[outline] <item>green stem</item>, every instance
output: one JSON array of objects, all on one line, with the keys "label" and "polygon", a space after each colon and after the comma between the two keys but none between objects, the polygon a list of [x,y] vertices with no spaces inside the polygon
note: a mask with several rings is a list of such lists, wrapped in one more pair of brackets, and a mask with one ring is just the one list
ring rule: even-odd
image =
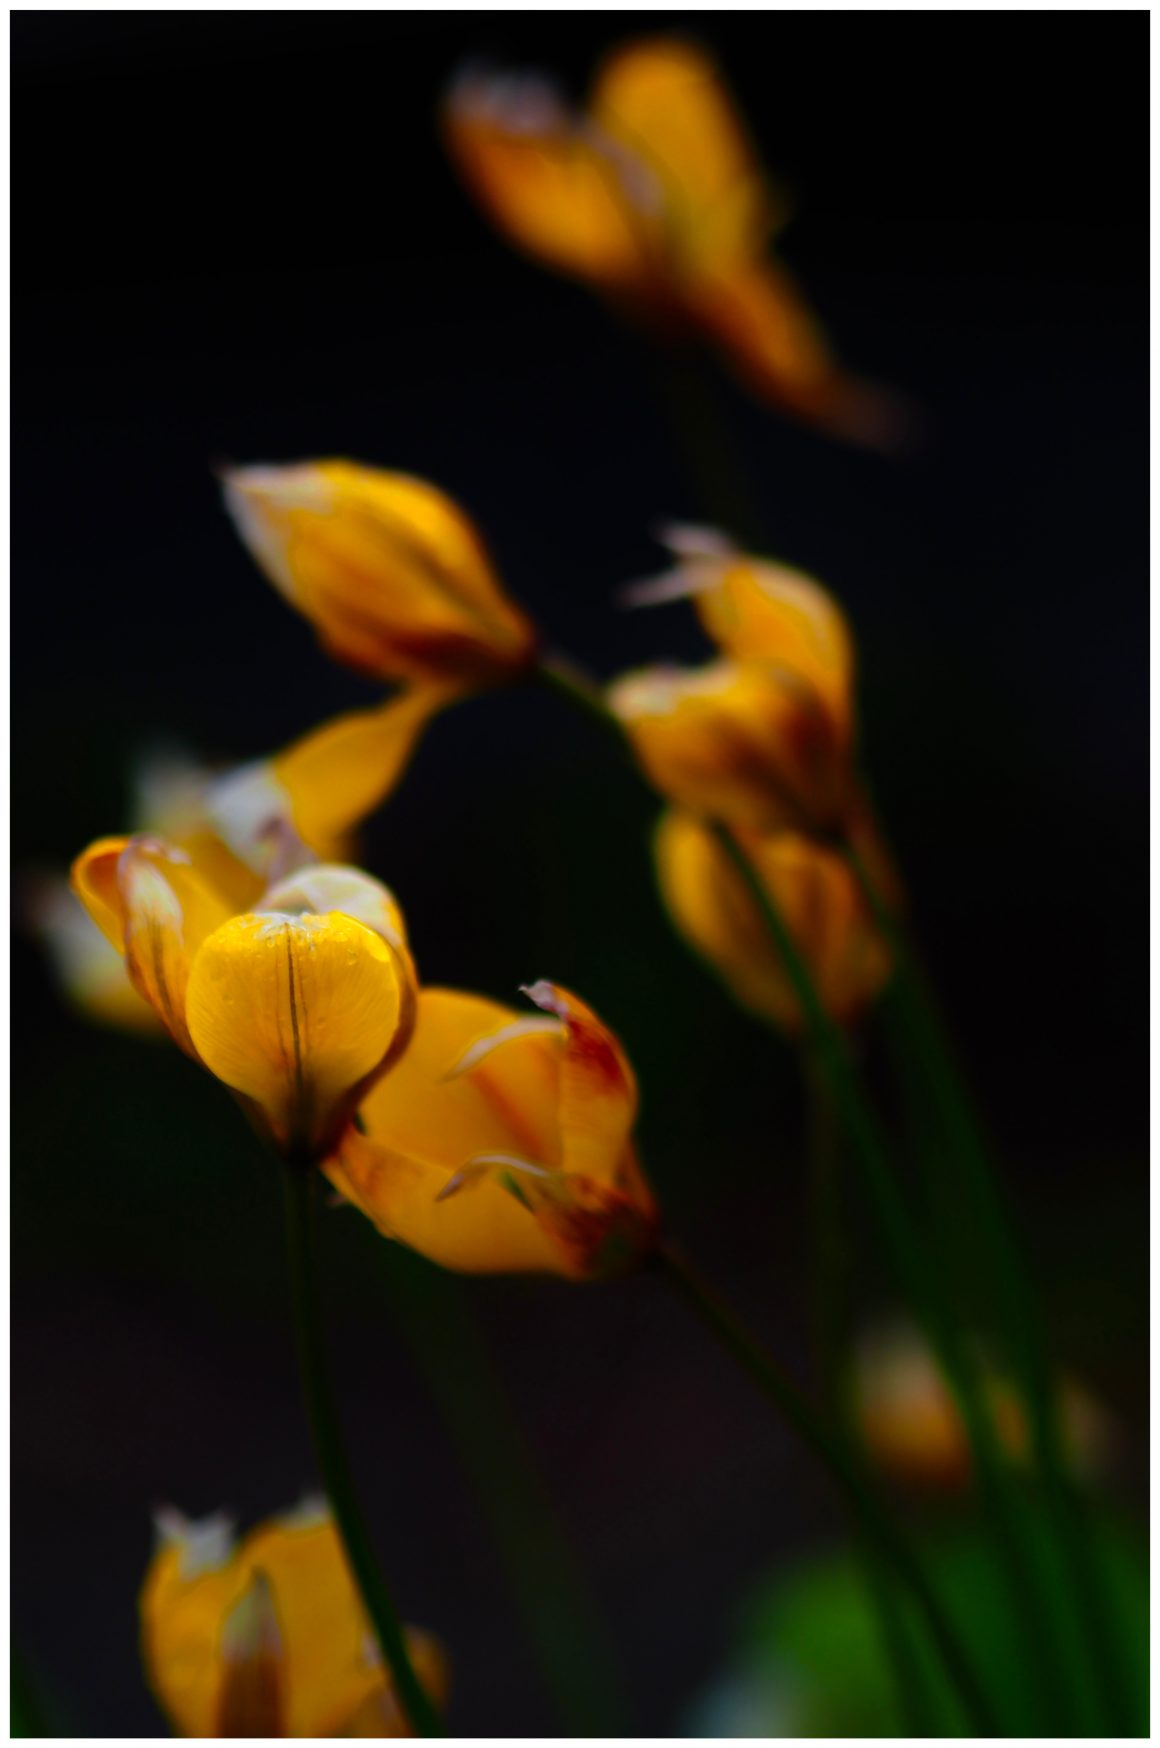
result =
[{"label": "green stem", "polygon": [[662,1243],[655,1254],[655,1267],[789,1424],[826,1469],[856,1517],[860,1527],[906,1587],[922,1615],[962,1705],[969,1726],[979,1734],[1001,1734],[991,1706],[927,1577],[875,1494],[843,1440],[833,1434],[775,1362],[671,1245]]},{"label": "green stem", "polygon": [[745,471],[732,445],[730,429],[718,405],[717,385],[711,377],[707,360],[690,346],[671,345],[655,352],[655,374],[670,429],[678,438],[689,482],[717,524],[747,546],[759,551],[764,545],[760,523],[745,482]]},{"label": "green stem", "polygon": [[[852,1447],[856,1444],[843,1396],[844,1268],[840,1182],[840,1145],[832,1092],[809,1047],[799,1052],[809,1106],[809,1197],[813,1255],[810,1273],[813,1302],[812,1333],[820,1396],[835,1424],[842,1427]],[[892,1574],[874,1540],[859,1532],[857,1546],[869,1600],[878,1623],[886,1661],[893,1671],[903,1726],[907,1735],[921,1738],[935,1734],[925,1688]]]},{"label": "green stem", "polygon": [[956,1224],[989,1252],[988,1279],[995,1288],[1004,1343],[1028,1405],[1033,1454],[1064,1555],[1103,1703],[1113,1728],[1125,1733],[1133,1728],[1131,1689],[1086,1511],[1068,1472],[1056,1377],[1036,1294],[993,1168],[980,1123],[970,1101],[936,1001],[902,925],[881,896],[860,852],[851,843],[845,846],[846,857],[876,922],[891,947],[896,968],[895,994],[910,1054],[929,1089],[951,1148],[938,1157],[939,1172],[956,1204]]},{"label": "green stem", "polygon": [[400,1618],[374,1556],[356,1495],[341,1435],[326,1350],[318,1290],[315,1219],[316,1173],[309,1167],[291,1163],[284,1170],[287,1233],[296,1346],[306,1408],[322,1480],[349,1565],[392,1678],[399,1703],[417,1736],[436,1736],[444,1734],[438,1713],[415,1673],[409,1657]]},{"label": "green stem", "polygon": [[1047,1717],[1060,1716],[1061,1674],[1039,1622],[1052,1611],[1039,1599],[1037,1582],[1005,1459],[997,1443],[992,1417],[981,1396],[975,1370],[922,1237],[914,1229],[876,1120],[863,1096],[843,1038],[822,1005],[808,971],[779,912],[730,829],[715,822],[709,828],[747,885],[783,962],[856,1155],[891,1258],[956,1398],[975,1460],[976,1473],[990,1510]]},{"label": "green stem", "polygon": [[626,1734],[625,1704],[613,1654],[550,1495],[524,1439],[502,1381],[460,1281],[407,1256],[391,1257],[386,1281],[401,1325],[454,1441],[462,1465],[491,1531],[553,1696],[570,1734],[586,1737],[618,1737]]}]

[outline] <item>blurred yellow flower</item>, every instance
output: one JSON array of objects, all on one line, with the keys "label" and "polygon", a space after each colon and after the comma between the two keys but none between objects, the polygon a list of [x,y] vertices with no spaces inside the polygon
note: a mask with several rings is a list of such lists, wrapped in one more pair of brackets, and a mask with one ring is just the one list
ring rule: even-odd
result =
[{"label": "blurred yellow flower", "polygon": [[[171,1510],[158,1514],[159,1542],[140,1597],[141,1645],[148,1680],[175,1733],[187,1737],[397,1737],[411,1734],[381,1660],[326,1506],[310,1502],[262,1525],[235,1546],[231,1521],[221,1515],[193,1524]],[[438,1706],[445,1701],[447,1681],[443,1650],[429,1635],[410,1630],[408,1650],[421,1683]]]},{"label": "blurred yellow flower", "polygon": [[231,1088],[288,1159],[315,1160],[331,1145],[363,1095],[405,1047],[414,1018],[415,980],[399,908],[386,888],[357,870],[323,865],[301,871],[270,887],[242,913],[187,852],[153,837],[99,839],[73,864],[73,888],[108,941],[123,955],[130,979],[180,1046]]},{"label": "blurred yellow flower", "polygon": [[[922,1335],[907,1323],[891,1323],[864,1337],[855,1354],[851,1382],[854,1418],[869,1453],[882,1468],[908,1484],[950,1491],[966,1488],[971,1474],[971,1450],[957,1407]],[[1108,1414],[1079,1383],[1064,1378],[1060,1398],[1064,1436],[1073,1468],[1081,1475],[1092,1475],[1106,1466],[1115,1445],[1115,1430]],[[992,1369],[985,1374],[986,1395],[998,1437],[1012,1458],[1024,1464],[1030,1459],[1026,1413],[1010,1381]]]},{"label": "blurred yellow flower", "polygon": [[692,42],[662,37],[621,46],[603,61],[585,111],[573,110],[547,78],[468,71],[452,86],[443,109],[449,151],[486,212],[514,243],[550,266],[637,310],[665,333],[695,332],[718,344],[754,393],[849,438],[881,443],[897,436],[899,414],[883,394],[847,376],[788,271],[766,252],[786,216],[712,60]]},{"label": "blurred yellow flower", "polygon": [[849,623],[834,597],[814,578],[785,564],[740,552],[726,535],[715,529],[672,524],[660,532],[674,562],[667,571],[623,591],[626,604],[644,605],[689,598],[703,627],[723,655],[738,661],[755,659],[774,663],[792,672],[821,698],[838,737],[849,743],[854,731],[855,648]]},{"label": "blurred yellow flower", "polygon": [[719,660],[699,668],[653,667],[624,675],[608,688],[606,701],[625,729],[647,778],[670,800],[709,817],[750,830],[800,829],[828,833],[839,831],[850,808],[853,791],[849,741],[812,686],[787,667],[770,662]]},{"label": "blurred yellow flower", "polygon": [[582,1002],[560,987],[542,982],[525,991],[544,1014],[531,1018],[478,996],[445,989],[422,990],[414,1039],[392,1076],[378,1084],[360,1108],[361,1129],[350,1126],[326,1169],[333,1184],[384,1232],[446,1267],[466,1272],[548,1271],[583,1280],[623,1270],[639,1260],[657,1236],[657,1208],[637,1162],[632,1136],[637,1104],[636,1080],[618,1040]]},{"label": "blurred yellow flower", "polygon": [[[806,1024],[781,959],[748,884],[710,830],[693,814],[671,809],[662,816],[656,835],[656,860],[661,893],[679,932],[712,966],[740,1003],[795,1034]],[[788,929],[827,1013],[840,1024],[853,1023],[884,987],[891,973],[891,955],[871,918],[848,866],[837,854],[794,832],[769,835],[739,834],[742,849]]]},{"label": "blurred yellow flower", "polygon": [[337,459],[231,469],[223,477],[225,500],[240,535],[270,581],[311,624],[324,647],[337,659],[374,677],[447,683],[466,689],[510,679],[530,665],[537,645],[534,627],[505,594],[478,531],[448,495],[422,480]]}]

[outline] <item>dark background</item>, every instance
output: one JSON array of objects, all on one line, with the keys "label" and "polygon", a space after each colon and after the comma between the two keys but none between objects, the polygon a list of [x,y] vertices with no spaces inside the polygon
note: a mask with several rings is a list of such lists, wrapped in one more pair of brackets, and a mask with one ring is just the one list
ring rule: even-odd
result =
[{"label": "dark background", "polygon": [[[719,377],[774,552],[823,576],[847,605],[860,639],[867,752],[929,956],[994,1129],[1064,1357],[1116,1408],[1139,1466],[1146,1436],[1145,876],[1146,23],[1124,15],[683,15],[680,23],[716,48],[766,154],[798,200],[783,249],[856,368],[907,391],[927,416],[922,450],[892,461],[845,448],[757,406]],[[133,750],[161,735],[224,759],[261,753],[375,691],[327,661],[242,552],[219,508],[210,463],[340,454],[433,477],[485,528],[509,585],[558,642],[603,675],[656,654],[698,655],[691,614],[618,615],[614,586],[657,566],[656,521],[703,516],[655,397],[648,345],[578,286],[548,276],[490,232],[444,163],[432,121],[439,89],[466,55],[553,67],[578,90],[603,46],[658,26],[658,15],[24,13],[15,16],[14,840],[18,870],[64,864],[91,836],[124,827]],[[173,1051],[94,1030],[63,1007],[36,948],[18,932],[14,964],[13,1620],[18,1639],[80,1734],[151,1733],[159,1724],[138,1672],[134,1611],[155,1501],[258,1517],[289,1503],[312,1474],[285,1328],[277,1185],[228,1099]],[[366,861],[400,893],[424,976],[505,997],[542,974],[580,988],[626,1039],[644,1084],[643,1151],[676,1228],[794,1364],[805,1352],[802,1108],[793,1058],[741,1015],[671,937],[651,891],[641,792],[557,702],[528,692],[471,703],[437,723],[398,794],[367,833]],[[470,1292],[613,1630],[640,1730],[671,1732],[723,1658],[746,1588],[780,1559],[838,1532],[830,1498],[789,1439],[651,1281],[581,1289],[540,1281],[480,1282]],[[550,1731],[553,1717],[431,1399],[391,1319],[388,1247],[352,1215],[327,1228],[341,1381],[377,1531],[408,1616],[442,1635],[456,1665],[455,1728],[474,1734]],[[890,1303],[858,1256],[866,1303]]]}]

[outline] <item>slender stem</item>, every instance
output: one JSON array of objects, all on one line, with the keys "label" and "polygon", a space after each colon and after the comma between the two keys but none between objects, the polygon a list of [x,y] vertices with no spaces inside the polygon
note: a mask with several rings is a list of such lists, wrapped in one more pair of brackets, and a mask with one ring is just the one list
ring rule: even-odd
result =
[{"label": "slender stem", "polygon": [[411,1664],[399,1615],[376,1562],[357,1499],[342,1439],[326,1351],[318,1291],[315,1233],[315,1171],[299,1165],[290,1165],[283,1171],[295,1337],[304,1397],[322,1480],[352,1573],[393,1680],[399,1704],[417,1736],[436,1736],[444,1734],[438,1713],[418,1679]]},{"label": "slender stem", "polygon": [[466,1476],[488,1521],[514,1597],[523,1614],[549,1686],[569,1733],[586,1737],[617,1737],[626,1734],[625,1704],[614,1656],[545,1482],[527,1445],[462,1282],[403,1254],[391,1258],[385,1281],[403,1331],[454,1440]]},{"label": "slender stem", "polygon": [[998,1446],[993,1419],[981,1396],[975,1370],[927,1247],[914,1228],[877,1122],[862,1093],[843,1038],[822,1005],[801,955],[777,908],[730,830],[717,822],[709,827],[746,883],[779,952],[855,1152],[893,1262],[957,1400],[984,1497],[988,1502],[1047,1717],[1061,1715],[1061,1673],[1038,1619],[1053,1614],[1054,1598],[1042,1599],[1006,1463]]},{"label": "slender stem", "polygon": [[[808,1045],[799,1052],[809,1106],[809,1196],[812,1245],[811,1287],[813,1300],[812,1335],[820,1398],[835,1424],[843,1428],[852,1447],[857,1449],[842,1386],[844,1319],[844,1266],[840,1180],[840,1143],[832,1092]],[[868,1596],[878,1624],[886,1660],[893,1671],[902,1722],[907,1735],[922,1737],[933,1734],[928,1699],[892,1574],[876,1543],[860,1531],[856,1542]]]},{"label": "slender stem", "polygon": [[958,1223],[991,1252],[988,1279],[996,1290],[1004,1343],[1021,1383],[1028,1407],[1033,1452],[1067,1565],[1104,1705],[1114,1726],[1123,1732],[1132,1729],[1131,1689],[1085,1507],[1069,1475],[1060,1414],[1060,1399],[1046,1333],[1030,1274],[990,1161],[990,1150],[962,1079],[937,1003],[904,928],[881,895],[859,850],[849,842],[844,853],[878,926],[891,946],[896,968],[895,993],[910,1052],[932,1095],[951,1147],[947,1155],[940,1154],[937,1166],[957,1204]]},{"label": "slender stem", "polygon": [[689,482],[717,524],[748,546],[759,550],[765,545],[758,516],[746,485],[745,472],[732,443],[730,430],[718,403],[717,385],[711,377],[707,360],[690,346],[670,345],[654,352],[654,371],[670,429],[678,439]]},{"label": "slender stem", "polygon": [[655,1267],[822,1463],[856,1517],[861,1528],[904,1583],[926,1623],[962,1705],[969,1725],[980,1734],[1000,1734],[994,1712],[927,1577],[875,1494],[843,1440],[834,1434],[762,1347],[670,1244],[661,1244],[655,1254]]}]

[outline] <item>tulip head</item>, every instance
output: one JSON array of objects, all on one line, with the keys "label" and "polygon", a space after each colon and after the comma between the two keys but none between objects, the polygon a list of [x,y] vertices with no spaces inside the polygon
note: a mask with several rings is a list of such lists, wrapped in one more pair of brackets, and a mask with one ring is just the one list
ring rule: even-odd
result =
[{"label": "tulip head", "polygon": [[621,303],[633,306],[666,335],[698,334],[718,345],[753,392],[842,436],[872,443],[889,443],[899,436],[898,411],[882,393],[852,379],[841,369],[816,317],[784,267],[767,257],[768,243],[787,213],[762,166],[713,60],[692,42],[659,38],[621,46],[602,63],[585,110],[575,110],[543,76],[470,72],[457,80],[444,105],[444,128],[450,154],[489,217],[515,244],[557,271],[575,276]]},{"label": "tulip head", "polygon": [[[327,1737],[357,1735],[404,1736],[411,1734],[378,1651],[334,1526],[324,1506],[311,1503],[262,1525],[235,1546],[232,1523],[222,1516],[191,1524],[171,1510],[158,1515],[159,1543],[139,1598],[142,1654],[151,1688],[177,1734],[189,1737]],[[447,1683],[443,1652],[428,1635],[408,1631],[408,1648],[418,1677],[437,1706],[444,1700]]]},{"label": "tulip head", "polygon": [[[739,1002],[791,1033],[800,1034],[806,1022],[787,974],[750,887],[710,829],[691,813],[671,809],[661,818],[656,837],[656,860],[661,893],[678,931],[713,968]],[[893,968],[889,948],[876,926],[847,863],[835,853],[796,833],[783,832],[772,835],[737,834],[751,867],[789,931],[826,1012],[841,1025],[854,1023],[887,984]]]},{"label": "tulip head", "polygon": [[540,982],[527,992],[543,1013],[527,1017],[479,997],[441,988],[421,990],[414,1038],[394,1073],[375,1087],[360,1110],[360,1127],[349,1126],[326,1169],[335,1186],[383,1231],[447,1268],[471,1273],[546,1271],[584,1280],[627,1269],[645,1254],[657,1236],[657,1207],[638,1165],[631,1136],[637,1105],[636,1079],[617,1039],[583,1003],[560,987]]},{"label": "tulip head", "polygon": [[815,690],[790,669],[765,661],[732,662],[722,659],[695,670],[658,667],[631,672],[612,684],[607,695],[609,706],[621,723],[650,782],[669,799],[694,811],[752,831],[792,828],[829,832],[838,830],[850,805],[852,781],[848,746]]},{"label": "tulip head", "polygon": [[225,500],[237,530],[270,581],[312,625],[321,642],[337,659],[378,678],[428,681],[468,688],[509,679],[524,670],[533,659],[536,639],[531,623],[506,597],[477,530],[447,495],[422,480],[338,460],[232,469],[224,475]]},{"label": "tulip head", "polygon": [[414,1020],[415,980],[397,905],[387,890],[357,870],[322,866],[304,870],[266,892],[252,910],[237,915],[183,852],[154,838],[101,839],[74,864],[73,886],[94,921],[124,958],[131,982],[181,1048],[232,1089],[287,1159],[314,1161],[327,1151],[367,1090],[404,1049]]}]

